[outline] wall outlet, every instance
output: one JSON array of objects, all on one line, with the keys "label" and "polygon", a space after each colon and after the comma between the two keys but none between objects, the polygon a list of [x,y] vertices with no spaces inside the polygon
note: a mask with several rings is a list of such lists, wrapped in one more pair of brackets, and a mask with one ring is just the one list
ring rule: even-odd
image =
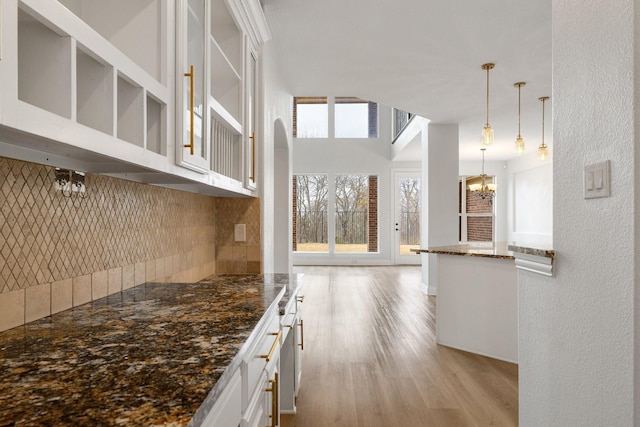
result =
[{"label": "wall outlet", "polygon": [[234,227],[234,241],[237,242],[245,242],[246,240],[246,224],[235,224]]}]

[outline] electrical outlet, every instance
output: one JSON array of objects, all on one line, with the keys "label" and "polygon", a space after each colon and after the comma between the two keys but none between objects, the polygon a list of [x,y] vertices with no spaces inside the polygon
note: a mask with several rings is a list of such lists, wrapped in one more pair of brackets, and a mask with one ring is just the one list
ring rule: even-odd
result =
[{"label": "electrical outlet", "polygon": [[234,227],[234,241],[237,242],[245,242],[246,240],[246,224],[235,224]]}]

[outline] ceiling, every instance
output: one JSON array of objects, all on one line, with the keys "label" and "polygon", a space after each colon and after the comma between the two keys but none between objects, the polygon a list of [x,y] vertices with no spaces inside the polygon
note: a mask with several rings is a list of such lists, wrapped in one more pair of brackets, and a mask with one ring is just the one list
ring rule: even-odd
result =
[{"label": "ceiling", "polygon": [[[295,96],[355,96],[405,110],[429,119],[436,124],[459,124],[460,159],[480,159],[480,133],[486,121],[486,71],[481,69],[482,63],[493,62],[495,67],[490,73],[490,123],[495,132],[495,142],[486,151],[487,161],[508,159],[516,156],[514,140],[518,132],[518,92],[513,83],[522,81],[521,132],[529,151],[538,147],[542,134],[542,104],[537,98],[551,95],[551,0],[345,0],[263,0],[263,6],[275,43],[285,80]],[[545,104],[545,143],[552,143],[551,124],[551,100]]]}]

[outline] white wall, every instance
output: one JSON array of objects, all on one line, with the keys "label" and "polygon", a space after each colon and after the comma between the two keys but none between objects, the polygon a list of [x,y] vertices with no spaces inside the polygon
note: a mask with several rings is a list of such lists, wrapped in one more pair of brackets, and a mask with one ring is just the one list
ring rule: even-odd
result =
[{"label": "white wall", "polygon": [[534,147],[529,152],[508,161],[506,170],[508,182],[507,205],[508,241],[521,243],[538,244],[551,247],[552,243],[553,221],[553,160],[551,146],[549,150],[549,158],[543,162],[537,158],[537,152]]},{"label": "white wall", "polygon": [[[640,155],[634,143],[639,130],[638,104],[639,50],[640,34],[640,11],[635,0],[619,0],[613,5],[609,0],[554,0],[552,4],[553,24],[553,134],[554,148],[553,175],[553,245],[556,252],[555,277],[550,278],[526,272],[519,272],[519,363],[520,426],[625,426],[638,425],[639,389],[637,362],[638,354],[638,293],[635,289],[639,281],[637,248],[640,243],[638,227],[640,201],[638,196]],[[583,166],[611,159],[612,197],[587,200],[583,198]]]}]

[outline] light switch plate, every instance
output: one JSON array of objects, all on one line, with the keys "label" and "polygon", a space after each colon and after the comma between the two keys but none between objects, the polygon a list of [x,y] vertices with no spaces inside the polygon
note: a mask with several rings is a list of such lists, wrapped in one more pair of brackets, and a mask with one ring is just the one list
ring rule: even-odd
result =
[{"label": "light switch plate", "polygon": [[606,197],[610,196],[611,179],[610,178],[610,160],[606,160],[606,161],[585,166],[584,171],[584,198],[586,199]]},{"label": "light switch plate", "polygon": [[235,224],[234,227],[234,241],[237,242],[245,242],[246,240],[246,224]]}]

